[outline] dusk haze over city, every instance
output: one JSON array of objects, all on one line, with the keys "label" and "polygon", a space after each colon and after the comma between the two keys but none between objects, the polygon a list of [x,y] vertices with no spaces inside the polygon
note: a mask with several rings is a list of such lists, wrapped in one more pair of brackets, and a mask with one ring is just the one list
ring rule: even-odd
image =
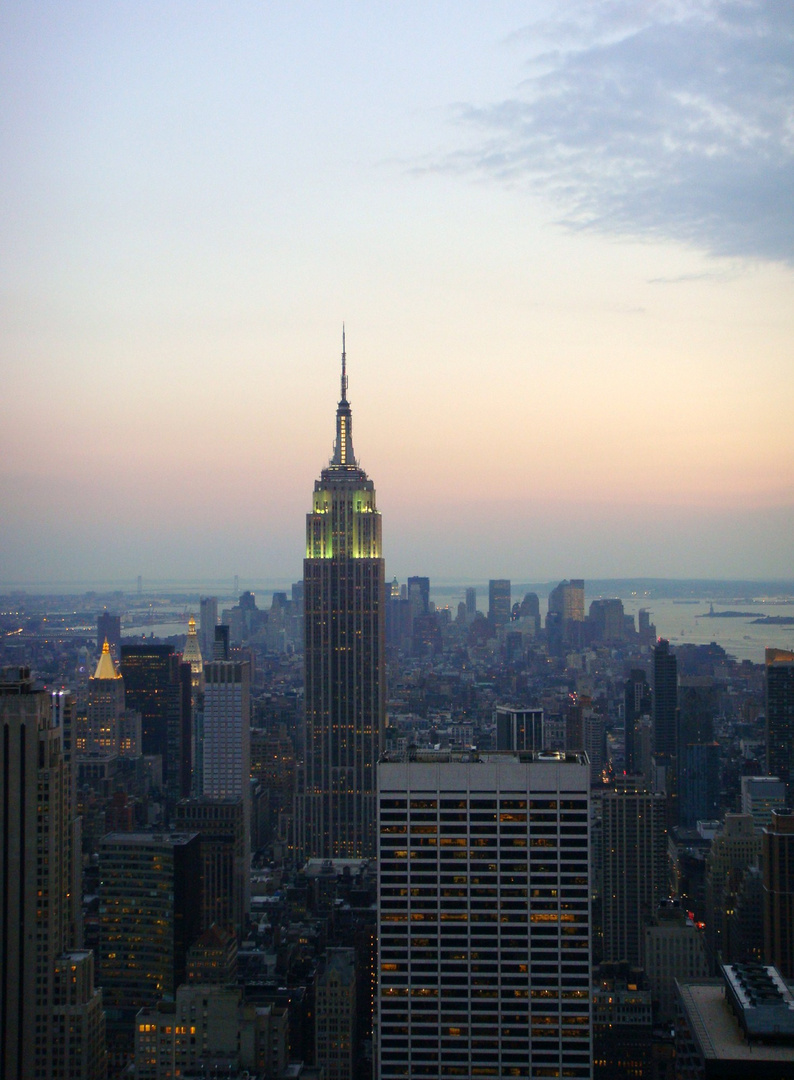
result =
[{"label": "dusk haze over city", "polygon": [[794,5],[771,0],[507,0],[387,4],[252,0],[9,0],[0,6],[0,1078],[17,1080],[794,1080]]},{"label": "dusk haze over city", "polygon": [[326,405],[336,389],[342,322],[346,321],[350,386],[362,463],[378,479],[387,572],[473,581],[498,573],[536,581],[565,575],[778,578],[790,576],[794,519],[794,439],[789,404],[794,389],[793,56],[791,9],[776,3],[538,3],[351,5],[228,3],[59,3],[4,3],[0,18],[2,364],[0,582],[82,584],[168,580],[292,578],[301,558],[305,479],[332,450]]}]

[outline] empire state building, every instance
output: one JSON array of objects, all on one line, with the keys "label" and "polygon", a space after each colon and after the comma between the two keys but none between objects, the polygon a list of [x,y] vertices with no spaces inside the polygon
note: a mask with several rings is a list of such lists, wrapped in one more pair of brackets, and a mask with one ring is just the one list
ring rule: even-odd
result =
[{"label": "empire state building", "polygon": [[385,598],[380,515],[377,510],[374,484],[359,466],[353,451],[351,409],[347,397],[346,352],[343,332],[341,395],[336,414],[336,438],[333,457],[314,485],[312,510],[307,516],[304,569],[305,719],[305,753],[299,784],[297,814],[299,856],[305,858],[355,858],[375,855],[376,771],[384,723],[384,634]]}]

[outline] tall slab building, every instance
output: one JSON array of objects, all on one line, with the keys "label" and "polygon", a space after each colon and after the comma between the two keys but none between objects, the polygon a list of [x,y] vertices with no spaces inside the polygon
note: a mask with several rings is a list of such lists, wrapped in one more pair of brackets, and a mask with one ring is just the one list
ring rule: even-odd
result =
[{"label": "tall slab building", "polygon": [[376,1076],[381,1080],[456,1077],[555,1077],[592,1078],[589,840],[589,763],[584,753],[414,751],[407,760],[384,758],[378,768],[379,803],[378,914],[379,966],[376,1024]]},{"label": "tall slab building", "polygon": [[304,569],[305,747],[297,803],[297,843],[299,856],[327,858],[372,856],[375,852],[375,773],[384,726],[385,612],[384,561],[382,557],[381,518],[377,510],[374,485],[355,459],[352,437],[352,415],[347,396],[346,358],[343,333],[341,395],[336,414],[336,438],[333,456],[315,484],[311,511],[307,516]]},{"label": "tall slab building", "polygon": [[765,654],[766,684],[765,704],[766,709],[767,757],[767,774],[781,779],[788,787],[789,800],[794,801],[794,652],[777,649],[767,649]]},{"label": "tall slab building", "polygon": [[53,722],[57,709],[49,694],[37,687],[27,667],[0,667],[0,1075],[6,1080],[50,1080],[55,1077],[104,1078],[104,1018],[101,992],[94,989],[91,953],[73,951],[75,909],[70,776],[62,745],[63,732]]}]

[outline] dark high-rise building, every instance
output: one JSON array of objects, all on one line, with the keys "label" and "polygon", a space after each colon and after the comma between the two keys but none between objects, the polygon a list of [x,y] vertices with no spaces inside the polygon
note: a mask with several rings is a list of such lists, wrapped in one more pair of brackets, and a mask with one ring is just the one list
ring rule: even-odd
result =
[{"label": "dark high-rise building", "polygon": [[767,775],[776,776],[788,785],[788,793],[790,802],[794,793],[794,708],[794,652],[776,649],[767,649],[765,654],[766,668],[766,721],[767,743]]},{"label": "dark high-rise building", "polygon": [[654,649],[653,662],[653,723],[654,751],[656,755],[671,759],[675,758],[677,750],[677,661],[675,656],[670,650],[669,641],[660,638]]},{"label": "dark high-rise building", "polygon": [[511,582],[507,579],[491,579],[489,583],[489,599],[488,620],[494,627],[506,625],[510,621],[511,609]]},{"label": "dark high-rise building", "polygon": [[680,747],[678,767],[679,777],[678,824],[686,828],[696,828],[699,820],[713,821],[719,818],[720,804],[720,748],[717,742],[711,743],[686,743]]},{"label": "dark high-rise building", "polygon": [[430,581],[429,577],[414,576],[407,579],[408,598],[411,602],[412,608],[414,615],[424,615],[428,613],[430,609],[429,603]]},{"label": "dark high-rise building", "polygon": [[166,791],[174,798],[187,797],[190,793],[192,722],[192,675],[190,664],[183,664],[171,645],[123,645],[120,668],[124,681],[127,707],[140,713],[142,718],[142,752],[145,756],[160,755],[162,759],[163,778]]},{"label": "dark high-rise building", "polygon": [[588,618],[589,629],[592,640],[596,642],[611,645],[622,643],[626,636],[626,626],[624,610],[622,600],[615,598],[602,598],[591,601]]},{"label": "dark high-rise building", "polygon": [[187,951],[201,933],[202,899],[200,840],[197,834],[177,833],[110,833],[102,839],[99,852],[100,883],[100,979],[110,1020],[127,1030],[127,1044],[132,1040],[132,1021],[136,1010],[173,994],[186,979]]},{"label": "dark high-rise building", "polygon": [[777,967],[785,978],[794,979],[794,811],[782,810],[771,814],[771,822],[763,831],[763,876],[765,961]]},{"label": "dark high-rise building", "polygon": [[602,805],[604,960],[609,961],[624,961],[633,966],[643,966],[645,930],[655,915],[660,902],[668,893],[666,808],[664,797],[633,786],[630,776],[621,788],[604,793]]},{"label": "dark high-rise building", "polygon": [[[58,716],[52,696],[36,687],[26,667],[2,668],[0,677],[0,1075],[9,1080],[47,1080],[52,1077],[83,1077],[94,1080],[104,1075],[104,1022],[101,993],[94,990],[91,954],[71,951],[75,926],[71,784],[61,745],[61,731],[53,722]],[[72,972],[66,1001],[64,995],[64,971]],[[67,1035],[79,1031],[80,1039]]]},{"label": "dark high-rise building", "polygon": [[336,438],[333,457],[315,484],[311,511],[307,516],[306,556],[304,566],[305,751],[299,786],[297,817],[299,854],[322,858],[367,856],[375,853],[375,771],[382,741],[384,720],[385,628],[385,593],[381,527],[374,485],[355,459],[352,440],[352,415],[347,396],[346,358],[343,333],[341,395],[336,414]]},{"label": "dark high-rise building", "polygon": [[247,837],[246,806],[242,798],[216,798],[202,797],[179,802],[175,809],[175,820],[178,830],[189,834],[198,833],[200,838],[202,890],[201,913],[201,930],[206,931],[214,924],[232,933],[241,934],[248,914],[250,886],[249,877],[250,848]]},{"label": "dark high-rise building", "polygon": [[632,669],[624,687],[625,749],[625,769],[627,773],[633,774],[639,771],[639,763],[636,759],[635,748],[635,724],[644,715],[650,716],[652,707],[651,692],[645,673],[642,669]]},{"label": "dark high-rise building", "polygon": [[543,726],[543,708],[529,709],[500,705],[495,708],[494,717],[496,729],[496,751],[541,751],[545,748]]},{"label": "dark high-rise building", "polygon": [[200,602],[200,626],[199,633],[202,656],[206,660],[212,659],[215,636],[215,628],[218,622],[218,602],[217,597],[201,597]]},{"label": "dark high-rise building", "polygon": [[584,619],[584,579],[573,579],[560,582],[549,594],[546,624],[549,646],[552,652],[557,652],[563,648],[570,646],[579,647],[582,643],[582,634]]}]

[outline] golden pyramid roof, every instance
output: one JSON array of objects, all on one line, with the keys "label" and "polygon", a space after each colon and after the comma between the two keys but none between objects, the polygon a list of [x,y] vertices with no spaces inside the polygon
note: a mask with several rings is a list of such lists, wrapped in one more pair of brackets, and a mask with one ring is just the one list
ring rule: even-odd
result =
[{"label": "golden pyramid roof", "polygon": [[182,658],[184,662],[190,663],[192,671],[194,675],[200,675],[203,671],[203,661],[200,649],[196,628],[195,618],[192,615],[189,620],[188,632]]},{"label": "golden pyramid roof", "polygon": [[93,678],[106,680],[115,679],[121,679],[122,677],[116,670],[107,638],[106,638],[103,645],[102,650]]}]

